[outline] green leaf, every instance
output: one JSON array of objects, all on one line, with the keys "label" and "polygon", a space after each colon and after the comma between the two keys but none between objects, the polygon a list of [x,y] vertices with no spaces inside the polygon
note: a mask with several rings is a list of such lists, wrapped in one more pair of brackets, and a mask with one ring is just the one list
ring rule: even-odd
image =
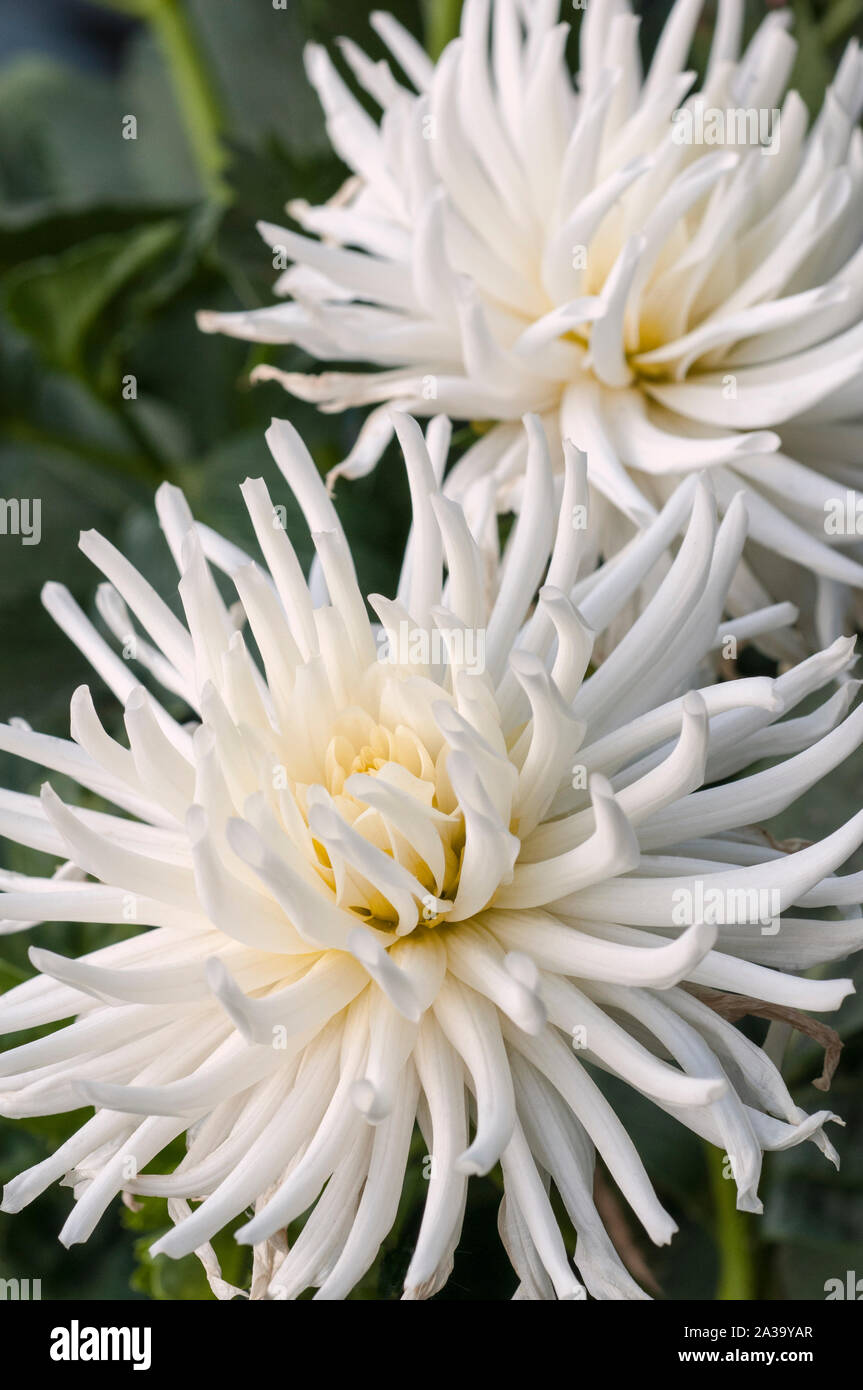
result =
[{"label": "green leaf", "polygon": [[834,0],[828,6],[820,22],[820,29],[823,42],[829,46],[842,38],[854,27],[863,12],[863,0]]},{"label": "green leaf", "polygon": [[0,994],[29,978],[28,972],[21,967],[13,964],[0,956]]},{"label": "green leaf", "polygon": [[[259,221],[270,221],[279,225],[287,221],[285,205],[288,198],[302,198],[314,204],[325,202],[344,180],[344,168],[329,149],[309,155],[290,150],[280,136],[273,132],[255,144],[230,142],[230,161],[226,175],[232,191],[232,204],[221,224],[218,239],[218,248],[229,283],[241,305],[249,308],[273,301],[272,286],[276,275],[270,254],[256,228]],[[237,301],[225,301],[224,308],[237,308]]]},{"label": "green leaf", "polygon": [[226,113],[227,127],[233,139],[254,144],[271,134],[279,135],[291,151],[322,154],[328,148],[319,104],[306,79],[303,66],[304,33],[298,6],[291,0],[278,8],[272,3],[245,5],[222,4],[214,6],[207,0],[187,0],[189,18]]},{"label": "green leaf", "polygon": [[793,1089],[794,1100],[808,1112],[826,1108],[836,1113],[845,1125],[827,1124],[826,1132],[840,1154],[841,1166],[838,1172],[813,1143],[809,1143],[769,1156],[764,1194],[766,1207],[760,1224],[762,1240],[778,1245],[774,1261],[777,1298],[824,1298],[824,1280],[844,1276],[847,1269],[854,1269],[863,1278],[863,1099],[860,1095],[859,1080],[863,1051],[859,1042],[847,1048],[829,1093],[825,1095],[807,1086]]},{"label": "green leaf", "polygon": [[61,254],[26,264],[6,280],[6,307],[14,326],[37,342],[46,361],[72,372],[82,372],[85,341],[96,321],[112,301],[176,242],[181,225],[176,219],[168,219],[127,232],[98,237]]},{"label": "green leaf", "polygon": [[[200,1261],[193,1255],[176,1260],[163,1256],[151,1256],[149,1248],[163,1234],[172,1228],[165,1199],[152,1197],[135,1198],[135,1206],[123,1209],[123,1224],[126,1230],[142,1234],[134,1243],[135,1270],[132,1280],[132,1288],[154,1300],[212,1301],[214,1297]],[[224,1280],[241,1289],[250,1287],[252,1252],[234,1241],[234,1233],[245,1221],[245,1217],[239,1216],[219,1233],[212,1242]],[[157,1170],[170,1171],[185,1154],[185,1144],[182,1139],[175,1142],[167,1152],[171,1157]]]},{"label": "green leaf", "polygon": [[810,0],[792,0],[791,8],[794,14],[793,33],[798,45],[797,57],[791,77],[791,85],[797,88],[813,114],[820,109],[825,90],[833,78],[833,65],[827,50],[827,42],[816,20]]},{"label": "green leaf", "polygon": [[94,237],[132,230],[153,222],[176,216],[180,210],[176,204],[139,203],[95,203],[86,208],[66,210],[56,207],[50,199],[37,202],[0,205],[0,273],[41,257],[57,255],[80,243],[88,242]]},{"label": "green leaf", "polygon": [[447,44],[458,35],[463,0],[423,0],[423,10],[425,41],[426,47],[431,57],[436,60],[440,55]]},{"label": "green leaf", "polygon": [[[42,213],[79,213],[95,204],[185,204],[199,199],[203,191],[190,157],[163,64],[148,34],[131,39],[127,69],[115,80],[85,75],[43,58],[26,57],[0,69],[0,205],[31,205]],[[133,114],[137,122],[137,139],[123,139],[123,120]]]},{"label": "green leaf", "polygon": [[7,499],[26,499],[29,505],[22,514],[19,507],[21,534],[0,534],[0,586],[7,604],[38,593],[46,579],[59,579],[75,588],[93,585],[98,577],[91,566],[78,551],[78,534],[85,528],[113,529],[115,520],[129,504],[129,492],[116,477],[107,480],[101,496],[97,494],[92,470],[73,454],[29,445],[0,446],[0,497]]}]

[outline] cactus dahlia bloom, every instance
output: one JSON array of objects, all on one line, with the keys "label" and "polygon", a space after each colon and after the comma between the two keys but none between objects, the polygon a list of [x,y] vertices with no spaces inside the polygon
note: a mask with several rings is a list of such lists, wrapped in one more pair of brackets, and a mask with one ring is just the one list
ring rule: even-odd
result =
[{"label": "cactus dahlia bloom", "polygon": [[[413,522],[399,597],[369,599],[381,625],[370,622],[339,520],[312,460],[289,423],[274,422],[268,443],[308,522],[317,554],[311,591],[262,480],[241,487],[267,570],[193,520],[179,491],[164,485],[156,505],[178,568],[181,621],[111,543],[90,531],[81,546],[105,577],[99,612],[156,684],[188,703],[195,721],[179,724],[57,584],[45,589],[46,606],[125,707],[123,741],[104,729],[87,686],[71,698],[71,742],[5,724],[0,747],[71,777],[117,810],[75,809],[46,784],[40,797],[0,794],[2,833],[68,865],[53,877],[3,876],[5,930],[37,921],[136,922],[144,931],[77,960],[33,949],[38,975],[2,997],[0,1033],[74,1020],[0,1056],[0,1109],[14,1118],[95,1106],[95,1113],[55,1154],[7,1184],[2,1210],[16,1212],[59,1178],[75,1190],[62,1241],[83,1242],[119,1192],[165,1195],[176,1225],[152,1248],[172,1257],[197,1251],[223,1297],[211,1237],[252,1206],[237,1239],[255,1246],[253,1297],[343,1299],[365,1273],[394,1222],[407,1165],[431,1157],[424,1213],[404,1286],[406,1299],[431,1296],[450,1273],[472,1176],[502,1167],[501,1231],[525,1298],[643,1298],[616,1254],[591,1198],[597,1152],[650,1238],[664,1244],[676,1229],[596,1077],[610,1071],[729,1155],[742,1208],[755,1211],[762,1152],[812,1140],[831,1157],[826,1111],[807,1116],[793,1101],[772,1061],[714,1008],[718,990],[781,1009],[835,1010],[852,984],[796,973],[863,945],[863,920],[815,920],[810,910],[859,903],[860,878],[833,873],[863,838],[863,812],[820,842],[789,854],[748,826],[788,805],[862,741],[863,707],[849,714],[851,681],[802,716],[776,721],[849,668],[853,643],[845,638],[782,676],[697,685],[745,539],[745,504],[735,498],[719,526],[711,490],[692,478],[635,541],[624,561],[578,579],[588,532],[571,524],[587,497],[583,458],[568,445],[559,521],[547,444],[538,418],[526,417],[528,489],[502,574],[489,573],[459,505],[439,493],[446,431],[396,415],[413,501]],[[603,665],[588,675],[591,647],[682,526],[685,539],[654,599]],[[549,1202],[552,1182],[576,1229],[575,1272]],[[181,1134],[188,1151],[171,1173],[144,1171]],[[227,608],[209,565],[228,572],[240,602]],[[728,783],[756,758],[773,765]]]},{"label": "cactus dahlia bloom", "polygon": [[329,370],[318,376],[257,369],[328,412],[368,403],[376,406],[343,469],[353,475],[374,465],[392,432],[385,401],[418,415],[441,413],[491,425],[453,472],[446,492],[461,500],[491,478],[500,511],[521,506],[526,446],[518,421],[524,411],[540,412],[559,467],[562,438],[587,451],[597,549],[607,558],[654,515],[682,474],[710,467],[721,512],[745,487],[753,542],[730,592],[737,613],[799,580],[808,596],[816,575],[821,640],[841,631],[845,598],[837,585],[861,586],[863,567],[839,548],[856,542],[856,526],[834,535],[833,509],[858,482],[863,433],[857,424],[863,366],[863,139],[856,125],[863,105],[863,56],[852,42],[811,128],[802,98],[785,88],[796,51],[783,13],[771,13],[741,55],[743,0],[721,0],[706,74],[699,92],[687,63],[701,0],[676,0],[647,72],[642,74],[637,20],[626,0],[590,0],[581,21],[579,76],[570,73],[557,0],[465,0],[461,35],[434,66],[390,15],[373,14],[372,23],[398,65],[398,74],[345,40],[340,49],[356,83],[383,112],[376,124],[318,46],[307,49],[307,69],[325,110],[330,139],[353,175],[331,202],[317,208],[296,200],[287,207],[302,232],[261,224],[283,270],[275,289],[287,302],[255,312],[201,314],[201,328],[270,343],[294,343],[322,362],[370,362],[381,371]]}]

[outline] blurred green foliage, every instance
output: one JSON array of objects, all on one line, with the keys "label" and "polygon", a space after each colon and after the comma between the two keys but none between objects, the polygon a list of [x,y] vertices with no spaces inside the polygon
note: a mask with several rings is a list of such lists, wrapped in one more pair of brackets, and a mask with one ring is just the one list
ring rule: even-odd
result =
[{"label": "blurred green foliage", "polygon": [[[379,55],[366,7],[349,0],[253,0],[102,0],[135,20],[114,76],[86,73],[31,53],[0,66],[0,495],[41,498],[43,543],[28,550],[7,536],[0,547],[0,719],[20,715],[45,732],[68,733],[68,697],[88,675],[84,663],[44,614],[38,594],[46,578],[61,578],[91,614],[96,577],[77,552],[78,529],[95,526],[112,538],[174,604],[174,576],[152,512],[152,492],[163,478],[182,485],[197,515],[243,546],[250,538],[235,488],[246,475],[264,474],[278,500],[288,503],[262,436],[271,415],[286,415],[298,425],[323,471],[345,455],[360,423],[357,414],[323,417],[271,385],[248,387],[249,369],[264,360],[299,369],[308,364],[296,349],[269,350],[197,332],[195,309],[253,307],[270,301],[274,273],[255,221],[283,221],[289,196],[317,201],[335,191],[345,173],[328,149],[319,108],[302,72],[302,44],[348,34]],[[757,1297],[822,1297],[824,1279],[863,1266],[863,1006],[851,999],[839,1019],[848,1044],[832,1102],[849,1123],[839,1143],[846,1162],[839,1180],[812,1147],[776,1156],[766,1166],[764,1220],[746,1223]],[[197,1261],[151,1260],[146,1248],[168,1222],[163,1202],[111,1211],[87,1246],[65,1252],[56,1241],[70,1198],[55,1187],[21,1216],[0,1218],[0,1277],[41,1277],[45,1298],[210,1298]],[[715,1297],[719,1272],[711,1190],[701,1143],[619,1083],[606,1083],[641,1148],[651,1175],[682,1230],[670,1249],[656,1253],[635,1237],[666,1297]],[[340,488],[338,500],[366,590],[391,591],[408,525],[408,491],[391,458],[372,478]],[[464,1234],[445,1299],[510,1297],[515,1283],[496,1236],[499,1176],[475,1182]],[[859,25],[863,0],[793,0],[801,48],[794,81],[815,109],[841,45]],[[424,1190],[420,1144],[412,1157],[398,1224],[356,1298],[396,1298]],[[0,990],[31,974],[26,947],[33,942],[73,956],[108,940],[105,928],[54,926],[0,939]],[[41,1159],[74,1129],[81,1115],[13,1123],[0,1120],[0,1180]],[[823,834],[859,805],[859,763],[787,816],[781,833]],[[436,52],[458,24],[458,0],[398,0],[389,7]],[[789,1055],[801,1103],[813,1110],[824,1100],[807,1082],[821,1069],[813,1046],[797,1042]],[[224,1234],[216,1243],[229,1281],[248,1283],[248,1257]],[[40,770],[0,756],[1,785],[37,791]],[[648,50],[667,12],[668,3],[641,5]],[[5,846],[3,862],[16,869],[46,868],[45,857]],[[95,678],[93,694],[108,728],[119,725],[114,703]],[[309,559],[310,544],[289,504],[288,525],[301,557]],[[698,37],[696,58],[703,62],[710,31],[709,10]],[[137,122],[136,139],[122,138],[128,116]],[[751,3],[747,18],[752,29],[764,8]],[[130,376],[137,382],[134,399],[123,393]]]}]

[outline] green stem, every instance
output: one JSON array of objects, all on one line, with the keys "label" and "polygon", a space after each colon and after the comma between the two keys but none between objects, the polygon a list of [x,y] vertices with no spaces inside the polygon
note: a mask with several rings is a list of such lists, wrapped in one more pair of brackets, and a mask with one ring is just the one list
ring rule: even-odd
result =
[{"label": "green stem", "polygon": [[424,0],[423,9],[425,44],[430,56],[436,61],[449,41],[458,35],[462,8],[462,0]]},{"label": "green stem", "polygon": [[746,1214],[736,1209],[736,1185],[733,1179],[724,1175],[728,1160],[726,1155],[711,1145],[705,1145],[715,1216],[715,1232],[719,1257],[719,1274],[716,1301],[753,1300],[755,1291],[755,1273],[752,1257],[750,1222]]},{"label": "green stem", "polygon": [[182,0],[148,0],[145,11],[166,59],[191,145],[205,187],[210,197],[223,201],[228,191],[221,177],[226,158],[221,136],[223,122],[221,107],[199,44],[196,40]]}]

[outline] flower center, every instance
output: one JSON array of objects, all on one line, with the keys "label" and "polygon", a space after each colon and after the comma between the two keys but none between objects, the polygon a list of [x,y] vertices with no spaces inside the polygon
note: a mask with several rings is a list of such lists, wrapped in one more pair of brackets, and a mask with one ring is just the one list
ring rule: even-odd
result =
[{"label": "flower center", "polygon": [[359,752],[353,759],[350,769],[350,773],[374,773],[380,771],[386,764],[386,759],[380,755],[369,745],[364,745]]},{"label": "flower center", "polygon": [[[446,774],[446,753],[441,736],[439,745],[396,719],[391,724],[375,720],[368,711],[357,707],[342,712],[333,723],[322,755],[311,748],[304,750],[307,772],[290,779],[292,797],[310,833],[315,869],[342,906],[386,929],[396,925],[400,933],[414,927],[434,928],[445,922],[458,890],[465,835],[464,817]],[[405,924],[408,914],[414,919],[409,929]]]}]

